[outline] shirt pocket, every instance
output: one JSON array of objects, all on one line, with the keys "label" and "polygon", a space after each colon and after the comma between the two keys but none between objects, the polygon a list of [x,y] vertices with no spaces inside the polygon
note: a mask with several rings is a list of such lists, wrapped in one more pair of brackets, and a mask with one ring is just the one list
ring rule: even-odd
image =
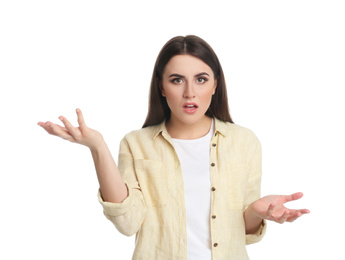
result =
[{"label": "shirt pocket", "polygon": [[250,166],[246,164],[234,163],[226,163],[225,167],[226,169],[226,179],[227,181],[226,186],[229,192],[228,195],[227,206],[231,209],[244,210],[245,193],[250,173]]},{"label": "shirt pocket", "polygon": [[163,163],[159,161],[142,159],[134,159],[134,165],[135,169],[144,199],[147,205],[153,207],[166,207],[167,201],[167,179],[166,172],[163,167]]}]

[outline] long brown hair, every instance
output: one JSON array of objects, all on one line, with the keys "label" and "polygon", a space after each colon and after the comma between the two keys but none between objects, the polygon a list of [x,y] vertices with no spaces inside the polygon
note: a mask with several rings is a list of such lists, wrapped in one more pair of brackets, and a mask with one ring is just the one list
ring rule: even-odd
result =
[{"label": "long brown hair", "polygon": [[215,117],[223,121],[233,123],[229,111],[226,86],[223,71],[219,61],[215,53],[209,44],[199,37],[192,35],[184,36],[178,36],[171,39],[163,46],[156,60],[152,77],[151,82],[149,100],[149,107],[147,117],[142,128],[149,126],[159,124],[165,120],[169,121],[171,112],[166,100],[162,95],[159,85],[162,80],[163,71],[166,65],[173,56],[183,54],[188,54],[200,59],[208,65],[213,71],[215,79],[217,79],[217,85],[215,93],[212,97],[211,103],[205,114],[210,117]]}]

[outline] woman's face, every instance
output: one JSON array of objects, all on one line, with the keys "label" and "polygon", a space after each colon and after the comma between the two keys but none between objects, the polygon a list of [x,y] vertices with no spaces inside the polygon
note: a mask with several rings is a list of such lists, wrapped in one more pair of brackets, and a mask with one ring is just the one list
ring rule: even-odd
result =
[{"label": "woman's face", "polygon": [[185,54],[183,55],[177,55],[171,58],[164,69],[161,88],[162,94],[166,99],[171,112],[171,122],[176,123],[191,124],[200,122],[206,118],[205,114],[209,107],[211,102],[212,96],[215,92],[217,84],[213,71],[208,65],[198,58]]}]

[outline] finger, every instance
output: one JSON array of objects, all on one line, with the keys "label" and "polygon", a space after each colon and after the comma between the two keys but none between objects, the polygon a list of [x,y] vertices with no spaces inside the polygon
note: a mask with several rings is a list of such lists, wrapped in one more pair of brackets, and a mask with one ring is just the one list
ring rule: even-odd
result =
[{"label": "finger", "polygon": [[309,214],[310,212],[310,210],[306,209],[302,209],[299,211],[303,214]]},{"label": "finger", "polygon": [[286,221],[288,222],[292,222],[296,220],[298,218],[302,216],[302,213],[298,212],[297,213],[289,217],[288,217]]},{"label": "finger", "polygon": [[53,134],[52,129],[50,127],[50,123],[47,121],[46,123],[42,122],[38,122],[39,127],[40,126],[50,134]]},{"label": "finger", "polygon": [[62,130],[63,131],[67,132],[68,133],[67,129],[64,127],[57,124],[54,124],[54,127],[56,127]]},{"label": "finger", "polygon": [[62,116],[61,116],[58,118],[62,121],[66,128],[69,133],[74,137],[76,137],[80,135],[80,131],[77,128],[73,127],[73,125],[67,120],[68,119]]},{"label": "finger", "polygon": [[303,197],[303,193],[302,192],[298,192],[290,195],[286,195],[285,197],[285,201],[287,202],[295,200],[297,200]]},{"label": "finger", "polygon": [[83,115],[80,109],[78,107],[76,110],[78,118],[78,123],[81,128],[85,127],[86,126]]},{"label": "finger", "polygon": [[286,221],[292,223],[290,222],[294,222],[297,218],[300,218],[297,216],[293,216],[295,217],[291,217],[286,220]]},{"label": "finger", "polygon": [[288,219],[289,215],[289,211],[287,210],[286,210],[283,215],[279,218],[277,222],[281,224],[283,223]]},{"label": "finger", "polygon": [[47,128],[47,130],[50,134],[55,135],[69,141],[74,142],[74,139],[69,132],[63,130],[61,126],[54,124],[48,121],[46,124]]},{"label": "finger", "polygon": [[54,130],[56,126],[56,125],[52,123],[49,121],[45,122],[47,123],[40,124],[48,133],[52,135],[56,135],[56,132]]},{"label": "finger", "polygon": [[302,209],[300,210],[296,210],[295,214],[291,216],[287,219],[287,221],[292,222],[298,218],[305,214],[309,214],[310,212],[310,210],[306,209]]},{"label": "finger", "polygon": [[68,130],[64,127],[56,124],[54,124],[62,130],[68,132]]},{"label": "finger", "polygon": [[268,208],[266,215],[267,218],[271,217],[273,213],[274,207],[275,209],[275,204],[273,203],[271,203]]},{"label": "finger", "polygon": [[37,125],[38,125],[45,129],[45,131],[47,127],[46,123],[40,121],[40,122],[37,123]]}]

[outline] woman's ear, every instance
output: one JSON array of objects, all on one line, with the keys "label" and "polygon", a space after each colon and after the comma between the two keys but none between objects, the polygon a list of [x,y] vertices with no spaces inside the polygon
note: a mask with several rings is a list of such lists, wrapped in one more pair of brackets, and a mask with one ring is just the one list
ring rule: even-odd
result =
[{"label": "woman's ear", "polygon": [[213,89],[212,95],[214,95],[218,84],[218,78],[219,78],[218,76],[216,80],[215,78]]},{"label": "woman's ear", "polygon": [[158,77],[156,80],[156,81],[160,90],[163,97],[165,97],[165,93],[163,87],[163,83],[162,85],[161,79],[160,81]]}]

